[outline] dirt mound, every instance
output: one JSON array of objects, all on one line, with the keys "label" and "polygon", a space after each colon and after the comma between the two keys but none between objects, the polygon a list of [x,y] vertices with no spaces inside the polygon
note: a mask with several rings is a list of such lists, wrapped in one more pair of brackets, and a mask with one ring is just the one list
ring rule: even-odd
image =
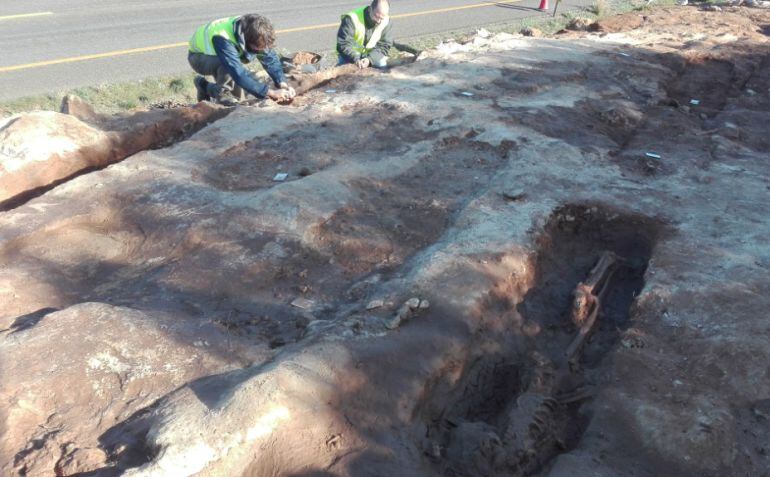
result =
[{"label": "dirt mound", "polygon": [[314,64],[320,62],[321,56],[315,53],[307,52],[298,52],[291,56],[291,60],[292,64],[297,65],[301,65]]},{"label": "dirt mound", "polygon": [[616,33],[636,29],[642,27],[646,19],[646,15],[644,15],[633,13],[615,16],[599,19],[590,26],[589,30],[607,33]]},{"label": "dirt mound", "polygon": [[[770,249],[766,207],[770,190],[766,125],[770,108],[767,13],[742,9],[715,13],[679,8],[652,11],[640,27],[621,32],[569,33],[569,41],[489,34],[427,52],[414,64],[387,72],[313,77],[301,104],[235,108],[229,116],[168,147],[141,152],[107,168],[74,178],[0,217],[0,393],[4,399],[0,472],[4,475],[185,476],[308,475],[554,476],[760,475],[767,467],[769,377],[766,312],[770,302]],[[121,118],[95,117],[90,124],[119,124]]]}]

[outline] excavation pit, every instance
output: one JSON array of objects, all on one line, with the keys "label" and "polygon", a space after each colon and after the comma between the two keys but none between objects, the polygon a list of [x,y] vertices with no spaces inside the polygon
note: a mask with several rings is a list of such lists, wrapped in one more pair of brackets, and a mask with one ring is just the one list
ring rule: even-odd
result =
[{"label": "excavation pit", "polygon": [[[481,314],[488,314],[488,321],[502,320],[512,331],[500,333],[496,344],[488,341],[484,347],[493,353],[475,352],[466,363],[464,375],[454,385],[437,387],[422,416],[428,428],[425,452],[445,476],[529,476],[542,471],[558,455],[576,447],[591,417],[585,407],[607,378],[599,373],[604,357],[618,345],[620,334],[633,323],[633,301],[644,286],[644,276],[655,243],[662,228],[655,220],[631,214],[624,214],[596,206],[569,205],[555,211],[540,238],[533,285],[523,297],[503,295],[516,288],[510,283],[498,284],[484,304]],[[585,279],[603,252],[611,252],[622,258],[609,283],[593,333],[584,346],[577,366],[570,366],[565,353],[577,330],[570,319],[574,288]]]}]

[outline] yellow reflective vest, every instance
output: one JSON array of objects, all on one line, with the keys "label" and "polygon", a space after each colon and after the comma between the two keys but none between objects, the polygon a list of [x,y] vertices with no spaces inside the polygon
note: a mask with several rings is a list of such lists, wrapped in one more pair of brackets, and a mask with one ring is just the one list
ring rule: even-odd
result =
[{"label": "yellow reflective vest", "polygon": [[213,44],[213,38],[217,36],[221,36],[234,44],[240,52],[241,49],[235,37],[234,28],[234,24],[240,17],[236,16],[214,20],[198,28],[192,37],[189,42],[189,51],[196,53],[202,53],[208,55],[216,55]]},{"label": "yellow reflective vest", "polygon": [[378,25],[374,30],[368,42],[365,43],[366,32],[365,11],[367,7],[363,7],[344,14],[341,18],[343,21],[347,16],[351,19],[355,27],[354,37],[355,43],[354,49],[360,54],[364,56],[373,50],[382,37],[382,33],[389,23],[390,19],[388,17]]}]

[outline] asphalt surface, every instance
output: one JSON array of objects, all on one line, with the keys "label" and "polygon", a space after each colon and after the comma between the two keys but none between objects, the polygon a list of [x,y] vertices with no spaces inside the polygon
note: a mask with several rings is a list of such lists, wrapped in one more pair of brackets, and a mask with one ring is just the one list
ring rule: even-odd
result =
[{"label": "asphalt surface", "polygon": [[[341,14],[366,3],[361,1],[305,0],[291,2],[276,0],[254,1],[148,0],[43,0],[32,2],[1,2],[0,11],[0,101],[43,93],[58,92],[81,86],[132,80],[190,71],[186,56],[186,42],[198,26],[215,18],[254,12],[269,16],[278,32],[278,47],[291,51],[305,50],[322,51],[333,49],[337,27],[324,25],[338,23]],[[548,15],[536,10],[540,0],[525,0],[483,5],[481,0],[397,0],[392,2],[393,29],[396,39],[463,29],[527,17]],[[562,10],[581,4],[588,4],[590,0],[565,0],[558,8]],[[421,13],[437,9],[458,9],[431,13]],[[90,55],[105,55],[99,58],[77,59]],[[416,14],[398,19],[399,14]],[[49,64],[63,59],[65,63]]]}]

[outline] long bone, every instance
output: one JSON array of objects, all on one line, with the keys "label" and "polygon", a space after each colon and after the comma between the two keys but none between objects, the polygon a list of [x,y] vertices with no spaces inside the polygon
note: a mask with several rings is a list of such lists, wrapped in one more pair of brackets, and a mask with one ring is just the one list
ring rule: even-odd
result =
[{"label": "long bone", "polygon": [[577,365],[579,353],[587,338],[594,329],[601,306],[601,302],[609,287],[610,278],[616,269],[619,258],[612,252],[604,251],[585,281],[578,284],[574,292],[574,298],[571,319],[579,328],[571,343],[566,350],[565,355],[571,368]]}]

